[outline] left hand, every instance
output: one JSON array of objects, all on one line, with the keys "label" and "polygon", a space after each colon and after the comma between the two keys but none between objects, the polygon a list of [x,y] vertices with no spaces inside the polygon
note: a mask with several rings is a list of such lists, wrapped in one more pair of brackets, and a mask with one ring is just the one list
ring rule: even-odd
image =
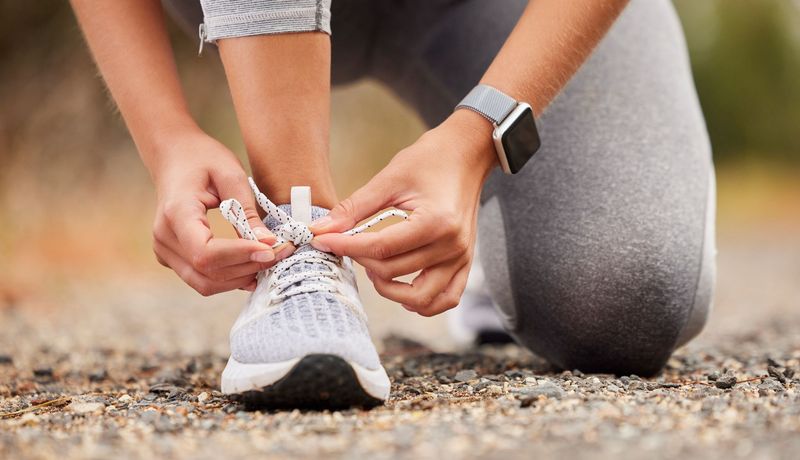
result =
[{"label": "left hand", "polygon": [[[320,250],[351,257],[365,267],[377,291],[385,297],[400,303],[407,309],[425,316],[433,316],[456,306],[465,287],[474,251],[477,215],[481,189],[488,174],[497,161],[491,139],[491,123],[474,113],[466,110],[458,110],[440,125],[424,134],[417,142],[398,153],[386,167],[364,186],[331,210],[329,216],[312,223],[311,230],[317,235],[311,244]],[[337,233],[353,227],[360,221],[387,207],[394,207],[413,212],[407,221],[376,231],[349,236]],[[394,278],[422,271],[409,285]]]}]

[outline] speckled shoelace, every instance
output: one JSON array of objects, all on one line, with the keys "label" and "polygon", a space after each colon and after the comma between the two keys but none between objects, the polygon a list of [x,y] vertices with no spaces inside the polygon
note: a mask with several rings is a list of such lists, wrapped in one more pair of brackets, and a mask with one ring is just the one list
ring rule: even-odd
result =
[{"label": "speckled shoelace", "polygon": [[[337,256],[313,249],[294,254],[278,262],[273,268],[273,275],[269,281],[268,289],[277,291],[274,300],[281,300],[298,294],[325,291],[337,292],[335,281],[340,262]],[[269,216],[281,224],[271,231],[278,237],[272,248],[291,241],[298,248],[311,242],[314,236],[306,224],[295,220],[271,201],[258,188],[253,179],[249,178],[249,183],[259,204]],[[235,227],[242,239],[257,240],[248,221],[242,205],[235,199],[227,199],[220,204],[219,208],[224,218]],[[404,211],[393,209],[384,212],[363,224],[343,233],[347,235],[354,235],[363,232],[389,217],[409,218]],[[312,269],[287,274],[289,268],[298,263],[306,263],[311,265]]]}]

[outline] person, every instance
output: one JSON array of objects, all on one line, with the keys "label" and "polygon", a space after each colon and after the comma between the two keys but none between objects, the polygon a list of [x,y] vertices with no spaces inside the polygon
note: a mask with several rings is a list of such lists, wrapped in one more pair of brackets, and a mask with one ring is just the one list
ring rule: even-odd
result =
[{"label": "person", "polygon": [[[707,132],[695,92],[680,23],[668,0],[502,0],[421,1],[373,0],[165,0],[164,7],[183,27],[200,33],[201,48],[218,47],[255,181],[252,192],[242,165],[230,151],[202,131],[188,113],[165,28],[162,7],[157,0],[71,1],[101,73],[123,116],[157,189],[158,205],[153,232],[155,257],[201,294],[209,295],[239,288],[254,292],[231,332],[231,357],[222,377],[222,390],[250,402],[294,406],[348,407],[378,405],[388,397],[389,381],[371,341],[355,285],[350,258],[364,266],[377,292],[414,312],[430,317],[456,306],[469,282],[461,307],[465,323],[478,332],[477,318],[492,318],[520,343],[559,367],[594,372],[655,374],[675,349],[700,333],[708,315],[714,280],[714,175]],[[339,202],[328,169],[330,86],[366,78],[380,81],[417,112],[430,128],[353,195]],[[503,120],[487,116],[500,102],[522,109],[527,102],[536,116],[541,147],[515,175],[503,174],[499,165],[513,161],[491,139]],[[387,207],[408,211],[409,218],[375,232],[346,231]],[[243,239],[216,238],[210,231],[205,213],[220,205]],[[517,138],[525,153],[535,150],[532,118],[527,124],[528,135]],[[396,279],[419,272],[411,283]],[[267,211],[263,222],[256,208]]]}]

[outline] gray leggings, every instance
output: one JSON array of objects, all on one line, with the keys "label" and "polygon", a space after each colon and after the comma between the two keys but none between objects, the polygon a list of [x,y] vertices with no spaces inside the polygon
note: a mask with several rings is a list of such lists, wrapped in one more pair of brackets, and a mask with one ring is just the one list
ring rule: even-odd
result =
[{"label": "gray leggings", "polygon": [[[513,337],[557,366],[591,371],[649,374],[659,371],[675,348],[699,334],[708,315],[714,280],[714,179],[708,138],[692,80],[682,32],[674,10],[668,0],[633,0],[590,58],[538,121],[544,146],[522,173],[512,177],[494,173],[485,186],[479,218],[479,251],[491,293]],[[527,0],[431,0],[418,2],[394,0],[334,0],[331,13],[334,84],[370,77],[381,81],[418,112],[431,127],[449,116],[457,102],[476,84],[514,26]],[[170,10],[183,12],[177,18],[195,30],[202,17],[197,0],[171,0]]]}]

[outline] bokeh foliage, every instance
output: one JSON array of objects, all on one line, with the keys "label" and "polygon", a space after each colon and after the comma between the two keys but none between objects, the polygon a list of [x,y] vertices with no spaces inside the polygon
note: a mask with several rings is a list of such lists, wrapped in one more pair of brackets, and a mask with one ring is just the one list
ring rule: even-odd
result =
[{"label": "bokeh foliage", "polygon": [[753,157],[800,162],[800,0],[677,0],[676,5],[683,21],[689,46],[696,83],[717,160]]},{"label": "bokeh foliage", "polygon": [[[740,159],[768,159],[800,163],[800,0],[674,0],[685,28],[700,99],[706,116],[717,163]],[[48,0],[33,2],[14,0],[0,0],[0,95],[3,101],[0,116],[0,158],[38,155],[48,162],[54,159],[50,146],[59,145],[61,150],[79,151],[85,158],[72,157],[70,161],[86,162],[92,168],[106,160],[95,153],[114,150],[103,145],[84,146],[75,138],[80,135],[94,139],[96,144],[128,142],[121,124],[109,114],[108,104],[101,92],[90,90],[98,87],[95,71],[82,45],[79,32],[67,2]],[[173,30],[182,69],[194,79],[195,91],[189,88],[191,103],[204,125],[217,135],[231,139],[236,128],[228,121],[231,111],[212,110],[228,100],[218,65],[209,66],[213,58],[198,63],[193,51],[196,43]],[[75,116],[83,118],[83,126],[75,130]],[[81,81],[89,81],[89,88],[82,86]]]}]

